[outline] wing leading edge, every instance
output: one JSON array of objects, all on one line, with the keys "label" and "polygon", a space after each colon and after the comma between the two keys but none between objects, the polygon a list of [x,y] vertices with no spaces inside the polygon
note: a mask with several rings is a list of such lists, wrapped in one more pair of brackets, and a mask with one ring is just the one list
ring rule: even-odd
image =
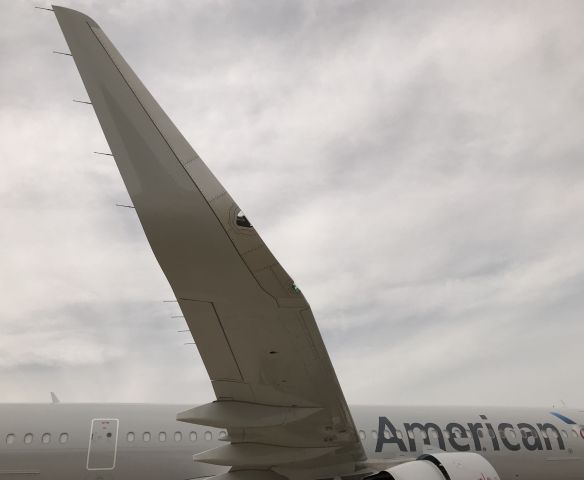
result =
[{"label": "wing leading edge", "polygon": [[55,13],[150,245],[174,292],[209,375],[217,398],[215,402],[178,414],[179,420],[228,428],[231,443],[195,457],[197,461],[231,466],[237,470],[258,469],[272,470],[290,477],[305,476],[349,475],[359,473],[365,455],[331,362],[308,303],[241,212],[237,205],[160,107],[100,28],[92,19],[74,10],[53,6]]}]

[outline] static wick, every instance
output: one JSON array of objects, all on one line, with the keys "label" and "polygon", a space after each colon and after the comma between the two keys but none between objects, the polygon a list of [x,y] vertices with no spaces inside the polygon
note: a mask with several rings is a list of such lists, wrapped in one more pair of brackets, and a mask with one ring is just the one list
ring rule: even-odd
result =
[{"label": "static wick", "polygon": [[185,345],[195,345],[195,342],[187,342],[185,343],[183,344]]},{"label": "static wick", "polygon": [[53,49],[53,53],[67,56],[72,56],[72,54],[70,53],[62,52],[58,51],[54,51]]},{"label": "static wick", "polygon": [[119,204],[115,204],[116,206],[121,207],[133,209],[135,209],[135,207],[130,205]]},{"label": "static wick", "polygon": [[114,155],[110,153],[103,152],[99,152],[95,151],[92,153],[100,155],[112,156],[113,157]]},{"label": "static wick", "polygon": [[184,333],[189,332],[191,331],[187,329],[185,330],[179,330],[176,332],[180,333]]},{"label": "static wick", "polygon": [[163,303],[174,303],[178,302],[178,300],[163,300]]},{"label": "static wick", "polygon": [[54,10],[49,8],[42,7],[36,6],[33,7],[36,9],[37,9],[49,11],[54,12]]},{"label": "static wick", "polygon": [[171,316],[171,318],[184,318],[184,316],[182,315],[178,315],[174,316]]},{"label": "static wick", "polygon": [[73,99],[73,102],[85,104],[92,105],[92,103],[88,101],[85,101]]}]

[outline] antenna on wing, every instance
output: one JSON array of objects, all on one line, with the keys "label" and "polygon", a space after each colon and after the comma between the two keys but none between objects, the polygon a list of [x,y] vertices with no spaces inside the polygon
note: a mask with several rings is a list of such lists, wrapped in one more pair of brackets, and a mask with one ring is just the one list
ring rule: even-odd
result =
[{"label": "antenna on wing", "polygon": [[49,11],[54,12],[54,10],[49,8],[44,7],[34,6],[35,9],[37,9]]},{"label": "antenna on wing", "polygon": [[55,404],[60,403],[60,401],[56,394],[54,392],[50,392],[52,403]]},{"label": "antenna on wing", "polygon": [[70,53],[58,51],[53,50],[53,53],[61,55],[70,56],[72,56],[72,54]]}]

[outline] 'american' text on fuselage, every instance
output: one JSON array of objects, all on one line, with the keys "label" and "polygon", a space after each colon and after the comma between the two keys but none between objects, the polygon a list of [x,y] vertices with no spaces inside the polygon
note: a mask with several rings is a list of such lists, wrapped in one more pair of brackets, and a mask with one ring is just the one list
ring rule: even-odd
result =
[{"label": "'american' text on fuselage", "polygon": [[[431,445],[433,441],[441,450],[447,450],[446,441],[453,450],[464,452],[473,450],[482,451],[489,443],[496,452],[502,448],[512,451],[517,451],[523,448],[529,451],[544,450],[551,450],[557,447],[560,450],[565,450],[565,444],[558,428],[549,422],[536,423],[536,426],[528,423],[516,423],[521,436],[515,435],[515,426],[509,423],[499,423],[496,427],[488,422],[468,422],[465,427],[462,423],[452,422],[448,423],[444,429],[435,423],[430,422],[423,424],[419,422],[404,423],[405,436],[398,430],[387,417],[379,417],[378,437],[376,447],[376,452],[381,452],[385,444],[396,444],[400,451],[417,451],[416,432],[422,436],[424,445]],[[487,420],[486,416],[481,415],[481,419]]]}]

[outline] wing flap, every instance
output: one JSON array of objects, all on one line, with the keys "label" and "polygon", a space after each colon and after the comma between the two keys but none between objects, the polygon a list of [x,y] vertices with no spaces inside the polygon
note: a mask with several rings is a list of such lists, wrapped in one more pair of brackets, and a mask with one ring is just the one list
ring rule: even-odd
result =
[{"label": "wing flap", "polygon": [[239,468],[243,467],[250,468],[267,468],[282,465],[292,464],[322,457],[332,453],[337,449],[333,447],[305,448],[295,448],[261,444],[248,443],[246,444],[230,444],[208,450],[193,456],[193,459],[198,462]]},{"label": "wing flap", "polygon": [[233,401],[218,401],[199,406],[178,414],[177,419],[185,422],[221,428],[259,428],[279,426],[301,421],[319,412],[321,408],[280,407]]}]

